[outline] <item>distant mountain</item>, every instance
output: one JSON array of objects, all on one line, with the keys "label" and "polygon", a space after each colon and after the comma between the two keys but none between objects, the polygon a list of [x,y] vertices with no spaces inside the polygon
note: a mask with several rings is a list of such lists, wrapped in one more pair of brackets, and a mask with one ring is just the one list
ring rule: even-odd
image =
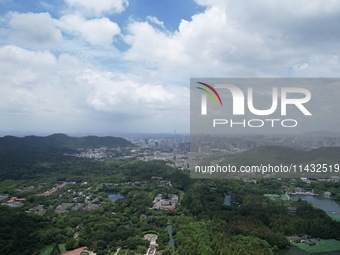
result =
[{"label": "distant mountain", "polygon": [[68,136],[64,134],[54,134],[46,137],[32,136],[27,136],[22,138],[11,136],[7,136],[0,138],[0,151],[13,151],[13,150],[28,151],[35,152],[33,151],[41,152],[56,151],[73,150],[79,148],[91,148],[108,147],[112,148],[123,147],[133,147],[134,145],[130,142],[125,139],[121,138],[113,137],[105,137],[89,136],[77,138]]},{"label": "distant mountain", "polygon": [[277,165],[280,164],[296,164],[319,163],[327,163],[329,164],[340,163],[340,147],[324,147],[307,151],[302,151],[290,148],[285,147],[273,146],[264,146],[238,154],[232,155],[227,158],[223,159],[223,164],[229,164],[238,166],[243,165],[250,165],[273,164]]}]

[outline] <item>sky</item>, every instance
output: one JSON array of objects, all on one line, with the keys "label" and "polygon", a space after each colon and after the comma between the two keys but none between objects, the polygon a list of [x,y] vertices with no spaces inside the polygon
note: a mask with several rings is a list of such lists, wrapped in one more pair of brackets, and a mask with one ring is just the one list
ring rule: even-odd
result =
[{"label": "sky", "polygon": [[[51,1],[33,0],[0,0],[0,133],[82,133],[156,133],[189,132],[190,77],[278,77],[339,77],[340,29],[340,0],[254,0],[250,1],[230,0],[58,0]],[[337,100],[337,94],[329,93],[329,100]]]}]

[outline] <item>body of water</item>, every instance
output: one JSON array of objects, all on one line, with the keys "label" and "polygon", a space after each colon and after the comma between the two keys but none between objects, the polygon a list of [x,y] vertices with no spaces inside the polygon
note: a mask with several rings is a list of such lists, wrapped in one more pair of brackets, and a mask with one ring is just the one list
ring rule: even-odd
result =
[{"label": "body of water", "polygon": [[118,193],[114,194],[110,193],[112,194],[108,194],[109,199],[113,202],[114,202],[119,199],[122,198],[124,198],[124,196]]},{"label": "body of water", "polygon": [[230,195],[226,195],[228,196],[225,196],[224,201],[224,205],[231,206],[231,202],[230,199],[231,199]]},{"label": "body of water", "polygon": [[[340,216],[340,204],[331,199],[326,198],[322,197],[306,195],[292,195],[291,198],[293,201],[297,201],[299,198],[310,203],[326,212],[329,216]],[[290,249],[282,250],[274,253],[277,255],[308,255],[312,254],[305,251],[303,251],[295,247],[290,247]],[[312,253],[315,255],[339,255],[340,251],[334,251],[336,252],[318,253]]]},{"label": "body of water", "polygon": [[291,198],[292,200],[297,201],[299,198],[310,203],[326,212],[329,216],[340,216],[340,204],[335,201],[334,200],[322,197],[306,195],[292,195]]},{"label": "body of water", "polygon": [[166,230],[168,231],[169,235],[169,244],[173,251],[175,251],[175,248],[173,236],[173,229],[171,224],[169,225],[167,225]]}]

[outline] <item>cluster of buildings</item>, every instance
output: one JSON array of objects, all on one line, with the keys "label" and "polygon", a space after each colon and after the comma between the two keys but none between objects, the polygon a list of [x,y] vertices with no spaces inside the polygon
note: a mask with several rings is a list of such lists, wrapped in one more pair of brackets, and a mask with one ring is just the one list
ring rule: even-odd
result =
[{"label": "cluster of buildings", "polygon": [[82,248],[78,248],[68,252],[61,254],[64,255],[77,255],[86,254],[91,255],[95,255],[97,254],[87,249],[89,248],[86,247],[80,247]]},{"label": "cluster of buildings", "polygon": [[59,184],[54,185],[56,186],[54,187],[53,187],[47,191],[43,192],[44,193],[37,194],[37,196],[42,197],[50,196],[51,195],[57,191],[58,189],[62,188],[68,184],[75,184],[75,182],[63,182]]},{"label": "cluster of buildings", "polygon": [[155,255],[156,253],[156,247],[158,246],[156,242],[156,241],[158,237],[156,234],[148,234],[144,235],[144,240],[146,240],[150,242],[149,248],[148,249],[146,255]]},{"label": "cluster of buildings", "polygon": [[318,240],[314,239],[310,239],[307,235],[299,236],[295,235],[293,236],[288,236],[287,238],[290,242],[299,243],[305,243],[305,245],[310,246],[314,246],[318,244]]},{"label": "cluster of buildings", "polygon": [[81,210],[86,211],[91,211],[96,209],[100,207],[101,205],[102,204],[86,203],[63,203],[56,207],[55,212],[58,214],[69,213],[67,212],[73,211],[77,211]]},{"label": "cluster of buildings", "polygon": [[42,197],[50,196],[51,195],[57,191],[58,189],[54,187],[49,190],[44,192],[45,193],[37,194],[37,196]]},{"label": "cluster of buildings", "polygon": [[112,158],[117,159],[127,159],[134,158],[142,161],[161,160],[172,162],[172,165],[176,167],[185,169],[189,168],[188,158],[188,154],[190,150],[190,140],[189,135],[178,135],[174,134],[142,135],[138,135],[131,137],[124,137],[138,147],[127,147],[111,148],[107,147],[95,148],[77,148],[78,152],[74,154],[66,154],[66,155],[85,158],[90,158],[99,160]]},{"label": "cluster of buildings", "polygon": [[190,144],[189,141],[189,135],[182,134],[178,134],[175,132],[172,134],[139,134],[133,135],[129,137],[124,137],[139,147],[147,149],[163,151],[175,151],[179,153],[184,153],[189,151]]},{"label": "cluster of buildings", "polygon": [[[92,187],[85,188],[84,186],[84,188],[80,190],[76,189],[69,189],[65,192],[59,195],[59,198],[67,202],[64,202],[60,204],[55,208],[55,212],[59,214],[71,212],[69,211],[80,211],[78,210],[89,211],[94,210],[100,207],[102,205],[101,204],[98,198],[90,191]],[[80,185],[87,185],[87,182],[84,182]]]},{"label": "cluster of buildings", "polygon": [[[89,211],[94,210],[101,206],[99,199],[90,191],[91,187],[86,187],[87,181],[80,184],[82,185],[81,191],[74,189],[70,189],[62,193],[58,196],[58,200],[63,201],[55,208],[55,212],[59,214],[64,213],[71,211],[79,211],[77,210]],[[18,207],[25,206],[23,202],[27,199],[14,196],[10,197],[9,195],[0,195],[0,203],[7,206],[12,207]],[[36,196],[41,197],[47,197],[53,194],[62,188],[69,184],[74,184],[75,186],[76,182],[64,182],[56,184],[50,189],[42,193],[36,194]],[[25,211],[28,213],[32,213],[42,215],[46,213],[46,208],[42,205],[37,205]],[[38,191],[44,187],[40,185],[36,187],[34,186],[27,187],[20,189],[16,189],[17,192],[29,192]]]},{"label": "cluster of buildings", "polygon": [[35,186],[31,186],[22,188],[23,189],[17,188],[16,191],[19,192],[32,192],[37,191],[43,188],[43,186],[39,184],[40,185]]},{"label": "cluster of buildings", "polygon": [[[112,186],[116,187],[121,186],[143,186],[149,183],[150,182],[146,180],[143,180],[139,181],[131,181],[127,182],[111,183],[101,183],[102,187],[105,186]],[[162,186],[172,186],[171,181],[167,180],[163,180],[163,177],[153,176],[151,177],[151,181],[159,181],[161,187]]]},{"label": "cluster of buildings", "polygon": [[20,207],[24,205],[24,203],[23,202],[27,199],[23,198],[16,197],[14,196],[9,198],[8,194],[3,196],[0,196],[0,202],[4,205],[8,206],[9,207]]},{"label": "cluster of buildings", "polygon": [[135,148],[124,147],[114,148],[103,147],[99,148],[89,148],[83,149],[85,148],[79,148],[77,154],[72,155],[70,156],[74,156],[84,158],[89,158],[101,160],[99,159],[105,159],[121,157],[125,157],[129,158],[132,153],[133,155],[134,149]]},{"label": "cluster of buildings", "polygon": [[175,210],[178,203],[178,195],[174,194],[169,194],[168,193],[167,198],[162,198],[162,194],[158,194],[154,199],[153,204],[153,209],[162,210]]},{"label": "cluster of buildings", "polygon": [[[0,196],[0,202],[1,202],[5,205],[9,206],[10,207],[21,207],[25,204],[23,202],[27,199],[23,198],[21,198],[14,196],[10,198],[8,197],[10,196],[6,195],[4,196]],[[26,192],[34,192],[42,189],[44,187],[41,185],[37,185],[39,186],[33,186],[25,187],[21,189],[19,188],[15,189],[16,192],[21,192],[19,193]],[[45,192],[38,194],[35,196],[44,197],[48,196],[54,193],[59,189],[55,188],[59,186],[56,186]]]},{"label": "cluster of buildings", "polygon": [[112,186],[116,187],[121,186],[143,186],[147,184],[149,182],[145,181],[136,181],[132,182],[128,182],[112,183],[102,183],[102,186]]},{"label": "cluster of buildings", "polygon": [[[15,196],[9,197],[9,195],[0,195],[0,203],[2,203],[4,205],[11,207],[20,207],[24,206],[24,201],[26,201],[26,199]],[[35,192],[42,189],[44,187],[41,185],[37,185],[39,186],[32,186],[21,188],[16,188],[15,191],[20,193]],[[56,187],[51,189],[41,194],[37,194],[37,196],[47,196],[57,191]]]},{"label": "cluster of buildings", "polygon": [[38,205],[36,206],[31,208],[27,211],[25,212],[29,213],[33,213],[39,215],[44,215],[46,212],[46,208],[45,210],[44,205]]}]

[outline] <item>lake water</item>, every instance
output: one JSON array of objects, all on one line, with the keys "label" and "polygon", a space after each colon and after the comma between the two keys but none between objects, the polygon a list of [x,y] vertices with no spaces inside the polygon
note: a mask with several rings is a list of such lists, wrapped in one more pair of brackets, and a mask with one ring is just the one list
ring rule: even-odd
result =
[{"label": "lake water", "polygon": [[[305,201],[306,201],[323,210],[329,215],[332,216],[340,216],[340,204],[331,199],[321,197],[306,195],[294,195],[290,197],[293,201],[297,201],[300,198]],[[311,253],[306,252],[299,249],[295,247],[291,247],[290,249],[285,250],[281,250],[277,252],[274,253],[277,255],[310,255]],[[319,253],[313,253],[313,255],[339,255],[340,251],[335,251],[337,252]]]},{"label": "lake water", "polygon": [[340,204],[335,201],[334,200],[322,197],[313,196],[307,195],[294,195],[290,198],[295,201],[296,201],[300,198],[303,200],[308,202],[325,211],[328,215],[333,216],[340,216]]},{"label": "lake water", "polygon": [[173,236],[173,229],[171,224],[169,225],[167,225],[166,230],[168,231],[169,235],[169,244],[173,251],[175,251],[175,248]]},{"label": "lake water", "polygon": [[228,196],[225,196],[224,201],[224,205],[231,206],[231,202],[230,199],[231,199],[230,195],[226,195]]},{"label": "lake water", "polygon": [[116,194],[111,194],[113,193],[109,194],[108,195],[109,199],[113,202],[114,202],[119,199],[122,198],[124,198],[124,196],[118,193]]}]

